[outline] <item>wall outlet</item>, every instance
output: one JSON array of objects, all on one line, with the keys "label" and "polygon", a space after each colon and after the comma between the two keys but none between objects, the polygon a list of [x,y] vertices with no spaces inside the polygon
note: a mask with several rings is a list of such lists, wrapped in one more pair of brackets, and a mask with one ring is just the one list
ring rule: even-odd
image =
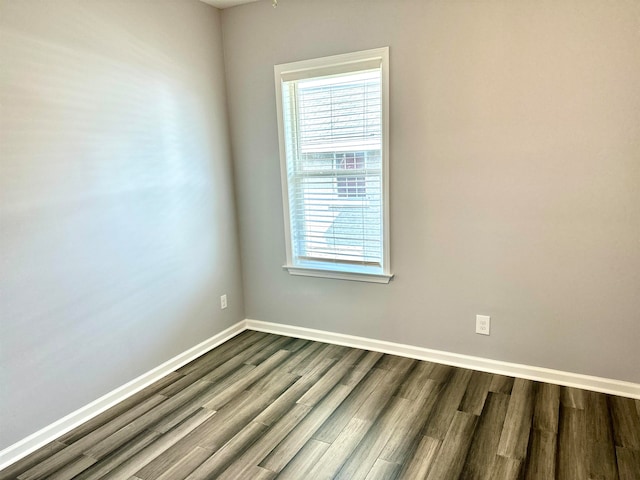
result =
[{"label": "wall outlet", "polygon": [[476,333],[484,335],[490,335],[490,323],[491,317],[483,315],[476,315]]},{"label": "wall outlet", "polygon": [[220,297],[220,308],[222,309],[226,309],[227,307],[227,296],[228,295],[224,294]]}]

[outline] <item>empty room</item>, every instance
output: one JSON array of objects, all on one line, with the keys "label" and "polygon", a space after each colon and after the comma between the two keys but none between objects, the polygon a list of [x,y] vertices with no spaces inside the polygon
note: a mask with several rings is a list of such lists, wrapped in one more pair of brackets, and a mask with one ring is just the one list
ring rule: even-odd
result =
[{"label": "empty room", "polygon": [[493,480],[640,480],[640,0],[0,0],[0,480],[75,479],[170,480],[194,479]]}]

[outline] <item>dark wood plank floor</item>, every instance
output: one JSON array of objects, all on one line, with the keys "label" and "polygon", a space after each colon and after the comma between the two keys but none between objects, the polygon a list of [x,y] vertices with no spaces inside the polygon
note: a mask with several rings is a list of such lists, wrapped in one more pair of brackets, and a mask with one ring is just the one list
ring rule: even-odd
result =
[{"label": "dark wood plank floor", "polygon": [[0,479],[125,479],[129,480],[178,479],[424,479],[640,479],[640,401],[332,345],[255,332],[247,331],[72,431],[0,473]]}]

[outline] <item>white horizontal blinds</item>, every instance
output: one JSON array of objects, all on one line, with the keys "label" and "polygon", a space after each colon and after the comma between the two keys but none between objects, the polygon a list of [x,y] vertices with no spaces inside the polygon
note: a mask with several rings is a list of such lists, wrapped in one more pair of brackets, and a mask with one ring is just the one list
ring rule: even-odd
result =
[{"label": "white horizontal blinds", "polygon": [[378,63],[377,69],[366,64],[368,70],[283,81],[283,109],[285,116],[285,128],[293,255],[296,262],[315,262],[382,267],[383,253],[382,114],[381,70]]}]

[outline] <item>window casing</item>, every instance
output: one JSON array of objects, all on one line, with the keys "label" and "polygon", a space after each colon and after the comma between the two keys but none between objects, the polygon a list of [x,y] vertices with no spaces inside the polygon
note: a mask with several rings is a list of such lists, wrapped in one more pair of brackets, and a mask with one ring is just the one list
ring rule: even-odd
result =
[{"label": "window casing", "polygon": [[276,94],[280,148],[287,261],[286,267],[291,274],[387,283],[392,276],[390,270],[388,175],[388,47],[275,66]]}]

